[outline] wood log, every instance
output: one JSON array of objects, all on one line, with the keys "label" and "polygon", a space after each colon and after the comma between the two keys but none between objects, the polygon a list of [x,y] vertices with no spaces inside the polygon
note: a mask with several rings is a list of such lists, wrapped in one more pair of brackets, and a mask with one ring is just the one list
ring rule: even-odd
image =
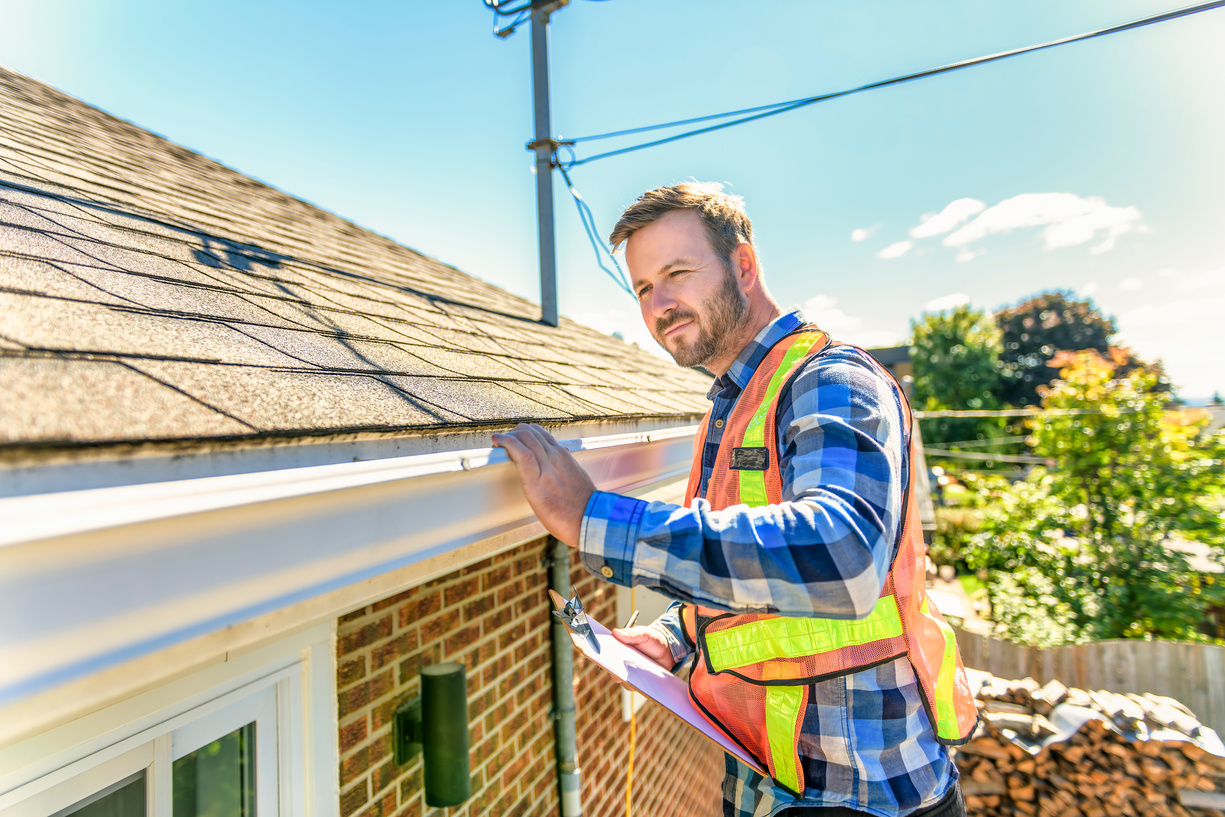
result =
[{"label": "wood log", "polygon": [[[973,741],[955,751],[969,813],[991,817],[1209,817],[1206,804],[1225,797],[1225,759],[1218,759],[1192,742],[1149,739],[1150,729],[1186,729],[1194,718],[1182,707],[1156,696],[1070,689],[1055,681],[1039,688],[1030,678],[1017,681],[991,679],[979,694],[981,721]],[[1053,735],[1055,730],[1043,713],[1050,713],[1053,702],[1085,702],[1108,720],[1091,720],[1067,740],[1031,753],[1011,738]]]},{"label": "wood log", "polygon": [[1225,793],[1194,790],[1180,789],[1176,792],[1180,803],[1186,807],[1221,811],[1225,811]]}]

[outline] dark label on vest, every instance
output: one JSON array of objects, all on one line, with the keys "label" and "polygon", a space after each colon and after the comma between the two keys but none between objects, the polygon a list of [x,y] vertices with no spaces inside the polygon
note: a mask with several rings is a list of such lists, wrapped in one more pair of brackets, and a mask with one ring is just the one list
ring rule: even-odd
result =
[{"label": "dark label on vest", "polygon": [[768,469],[768,450],[763,447],[755,447],[751,448],[733,448],[730,469],[735,470],[750,470],[763,471]]}]

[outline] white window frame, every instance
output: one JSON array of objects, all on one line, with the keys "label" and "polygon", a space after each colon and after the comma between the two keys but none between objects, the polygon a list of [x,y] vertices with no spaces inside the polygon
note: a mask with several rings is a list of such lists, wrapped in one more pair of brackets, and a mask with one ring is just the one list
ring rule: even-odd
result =
[{"label": "white window frame", "polygon": [[28,742],[30,751],[45,755],[22,771],[0,776],[0,817],[49,817],[138,772],[146,771],[146,817],[171,817],[172,762],[251,722],[256,726],[256,817],[337,817],[338,793],[335,782],[336,750],[334,631],[330,623],[217,666],[92,715]]}]

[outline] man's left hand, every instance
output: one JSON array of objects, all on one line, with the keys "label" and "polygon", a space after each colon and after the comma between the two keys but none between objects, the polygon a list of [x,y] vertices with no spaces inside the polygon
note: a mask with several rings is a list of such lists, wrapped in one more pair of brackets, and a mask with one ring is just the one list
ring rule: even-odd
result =
[{"label": "man's left hand", "polygon": [[508,433],[491,435],[494,447],[502,447],[518,471],[526,499],[546,529],[554,536],[573,548],[579,543],[583,512],[596,486],[567,449],[561,446],[552,435],[537,424],[521,424]]}]

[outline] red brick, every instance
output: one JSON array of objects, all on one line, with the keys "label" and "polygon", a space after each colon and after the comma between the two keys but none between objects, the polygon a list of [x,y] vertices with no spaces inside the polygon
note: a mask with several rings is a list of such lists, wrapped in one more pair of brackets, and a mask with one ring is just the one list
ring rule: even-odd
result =
[{"label": "red brick", "polygon": [[444,642],[445,653],[448,658],[452,657],[478,641],[481,636],[481,628],[479,624],[473,624],[448,636]]},{"label": "red brick", "polygon": [[497,592],[497,602],[499,606],[507,606],[511,604],[527,590],[524,578],[520,578],[515,581],[499,588]]},{"label": "red brick", "polygon": [[341,632],[338,637],[337,648],[337,656],[341,657],[370,645],[378,640],[389,637],[392,633],[393,624],[391,616],[387,615],[369,623],[352,632]]},{"label": "red brick", "polygon": [[361,817],[384,817],[396,813],[396,805],[397,799],[395,790],[394,789],[374,802],[362,813]]},{"label": "red brick", "polygon": [[526,766],[529,760],[526,755],[519,754],[507,765],[503,766],[501,770],[503,787],[508,789],[513,788],[520,773]]},{"label": "red brick", "polygon": [[397,817],[423,817],[424,813],[424,805],[422,796],[418,796],[406,803],[402,799],[400,809],[397,814]]},{"label": "red brick", "polygon": [[369,746],[369,759],[370,765],[374,765],[382,761],[386,757],[392,756],[393,736],[389,732],[373,739]]},{"label": "red brick", "polygon": [[[500,650],[506,650],[515,646],[517,642],[521,641],[526,634],[526,626],[520,622],[498,635],[497,642]],[[517,657],[516,662],[523,660]]]},{"label": "red brick", "polygon": [[377,701],[381,698],[393,692],[395,686],[392,669],[388,668],[377,675],[371,677],[368,683],[370,689],[369,698],[372,701]]},{"label": "red brick", "polygon": [[369,747],[364,746],[343,759],[340,766],[339,783],[341,788],[364,776],[369,769],[370,762],[369,755]]},{"label": "red brick", "polygon": [[371,611],[376,612],[380,612],[385,609],[395,606],[404,601],[414,596],[418,591],[413,588],[383,599],[371,606]]},{"label": "red brick", "polygon": [[338,665],[337,681],[338,688],[344,688],[364,678],[366,674],[366,658],[363,656],[341,663]]},{"label": "red brick", "polygon": [[476,596],[480,591],[480,577],[471,577],[444,589],[444,606],[451,606]]},{"label": "red brick", "polygon": [[379,644],[373,647],[371,653],[371,669],[376,670],[396,661],[419,647],[418,631],[413,629],[385,642]]},{"label": "red brick", "polygon": [[463,606],[464,618],[464,622],[471,622],[485,615],[496,608],[496,599],[491,593],[477,597]]},{"label": "red brick", "polygon": [[402,698],[398,696],[389,698],[380,702],[370,710],[370,733],[374,734],[385,728],[389,728],[392,724],[394,716],[394,710]]},{"label": "red brick", "polygon": [[505,627],[513,622],[516,618],[515,612],[512,608],[511,604],[507,603],[499,606],[482,621],[486,634],[492,634],[496,631]]},{"label": "red brick", "polygon": [[418,794],[423,795],[423,768],[422,761],[419,757],[406,766],[407,774],[401,778],[399,785],[401,803],[407,803]]},{"label": "red brick", "polygon": [[403,628],[421,620],[441,610],[442,593],[436,591],[406,602],[399,612],[399,625]]},{"label": "red brick", "polygon": [[488,591],[510,581],[514,576],[513,565],[501,564],[492,569],[482,577],[482,585],[484,590]]},{"label": "red brick", "polygon": [[370,691],[368,682],[362,682],[338,694],[338,717],[342,719],[367,705],[370,700],[369,695]]},{"label": "red brick", "polygon": [[367,608],[361,608],[343,615],[338,618],[338,623],[341,625],[358,620],[368,614]]},{"label": "red brick", "polygon": [[462,613],[458,610],[449,610],[420,623],[420,636],[422,644],[438,641],[460,624]]},{"label": "red brick", "polygon": [[496,682],[497,678],[508,672],[512,664],[511,660],[511,656],[502,654],[490,665],[484,668],[482,672],[482,683],[488,686]]},{"label": "red brick", "polygon": [[364,780],[351,789],[340,794],[340,811],[341,817],[347,817],[355,813],[369,801],[368,781]]},{"label": "red brick", "polygon": [[339,750],[342,755],[367,738],[368,734],[367,725],[367,718],[364,716],[346,725],[341,726],[339,730]]}]

